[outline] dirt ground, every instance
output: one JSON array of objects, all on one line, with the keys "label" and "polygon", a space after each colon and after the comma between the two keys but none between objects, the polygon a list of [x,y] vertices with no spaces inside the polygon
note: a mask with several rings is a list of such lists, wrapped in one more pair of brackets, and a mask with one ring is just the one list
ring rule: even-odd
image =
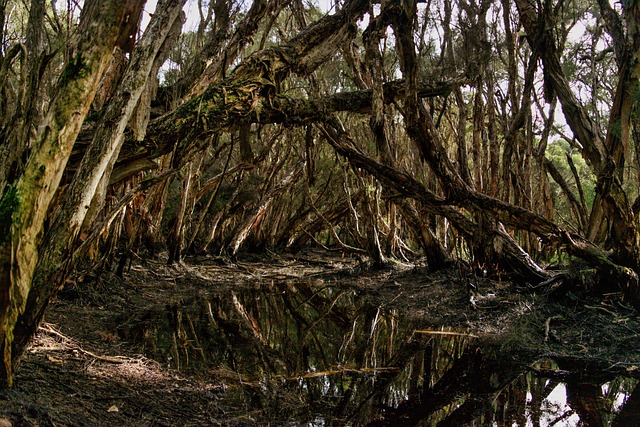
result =
[{"label": "dirt ground", "polygon": [[582,361],[602,369],[636,376],[640,360],[640,322],[637,313],[621,302],[619,293],[595,299],[576,291],[561,290],[561,294],[546,295],[542,292],[521,292],[506,280],[488,280],[468,271],[463,264],[453,266],[447,271],[429,275],[422,267],[397,265],[383,271],[370,271],[354,260],[333,254],[309,252],[304,255],[249,257],[234,262],[212,258],[189,259],[181,265],[167,266],[162,261],[134,262],[123,279],[104,274],[100,279],[81,275],[71,282],[52,305],[18,372],[13,389],[0,392],[0,426],[122,425],[133,426],[214,425],[252,425],[248,420],[229,420],[219,404],[225,397],[230,381],[179,372],[162,363],[144,356],[138,343],[125,341],[117,330],[130,313],[171,300],[224,291],[229,288],[249,288],[259,282],[302,282],[331,281],[345,287],[354,287],[407,316],[413,316],[433,326],[458,328],[511,345],[517,351]]}]

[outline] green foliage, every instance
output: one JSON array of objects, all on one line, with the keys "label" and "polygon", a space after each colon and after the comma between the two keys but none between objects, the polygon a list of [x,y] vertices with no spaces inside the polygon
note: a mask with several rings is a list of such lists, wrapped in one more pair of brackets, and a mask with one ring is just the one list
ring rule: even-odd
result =
[{"label": "green foliage", "polygon": [[[554,141],[547,146],[546,155],[553,163],[569,184],[572,190],[578,195],[577,187],[571,171],[566,159],[567,152],[569,153],[578,173],[584,194],[587,207],[591,206],[595,197],[596,177],[593,173],[580,153],[574,150],[566,140],[559,139]],[[567,203],[558,185],[553,181],[550,182],[556,196],[556,207],[561,216],[565,218],[570,218],[571,214]]]},{"label": "green foliage", "polygon": [[12,222],[12,216],[14,211],[18,208],[20,201],[18,192],[15,186],[8,186],[0,202],[0,243],[6,243],[9,239],[9,233]]}]

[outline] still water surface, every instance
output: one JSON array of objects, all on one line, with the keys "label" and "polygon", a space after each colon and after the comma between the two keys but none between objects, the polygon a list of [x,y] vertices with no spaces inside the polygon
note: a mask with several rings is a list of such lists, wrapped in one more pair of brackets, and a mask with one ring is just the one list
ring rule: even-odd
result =
[{"label": "still water surface", "polygon": [[640,388],[636,379],[576,370],[571,366],[560,366],[555,360],[528,360],[505,345],[484,345],[485,339],[466,332],[426,326],[429,322],[373,302],[362,290],[301,283],[283,283],[188,299],[152,308],[120,329],[126,339],[138,341],[144,348],[145,354],[173,368],[194,374],[208,381],[224,384],[215,406],[220,409],[210,417],[230,425],[297,425],[320,426],[342,425],[517,426],[629,426],[640,425]]}]

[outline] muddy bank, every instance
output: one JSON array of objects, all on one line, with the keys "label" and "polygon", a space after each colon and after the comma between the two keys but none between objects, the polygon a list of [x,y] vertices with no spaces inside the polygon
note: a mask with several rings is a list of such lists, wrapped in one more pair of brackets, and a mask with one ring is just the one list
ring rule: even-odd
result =
[{"label": "muddy bank", "polygon": [[[187,264],[170,267],[159,261],[132,265],[123,278],[78,276],[52,305],[16,379],[16,387],[0,395],[0,415],[15,425],[262,425],[268,421],[278,425],[326,425],[461,424],[474,420],[500,417],[517,420],[525,416],[579,418],[599,417],[605,424],[632,411],[640,361],[640,321],[615,293],[597,300],[573,291],[551,296],[519,291],[513,283],[482,278],[459,265],[441,273],[429,274],[420,267],[398,265],[383,271],[370,271],[356,261],[329,254],[312,252],[296,257],[248,258],[233,262],[212,258],[190,259]],[[540,408],[557,405],[555,413],[542,413]],[[594,407],[584,404],[590,399],[600,403]],[[565,392],[562,405],[555,395]],[[611,396],[603,395],[603,384]]]}]

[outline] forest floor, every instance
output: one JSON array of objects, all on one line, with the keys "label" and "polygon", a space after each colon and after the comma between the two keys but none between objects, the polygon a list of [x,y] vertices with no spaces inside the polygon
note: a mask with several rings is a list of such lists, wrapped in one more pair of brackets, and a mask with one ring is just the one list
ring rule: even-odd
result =
[{"label": "forest floor", "polygon": [[491,337],[505,345],[511,345],[515,352],[534,352],[541,357],[549,355],[592,363],[600,368],[623,372],[636,376],[640,361],[640,320],[637,313],[621,302],[619,294],[610,294],[603,299],[565,290],[562,296],[531,292],[519,292],[512,283],[481,278],[468,272],[462,264],[432,275],[421,267],[397,265],[381,271],[363,269],[356,261],[333,254],[310,251],[298,256],[252,256],[232,262],[213,258],[188,259],[185,263],[169,267],[160,261],[134,262],[122,279],[106,274],[97,280],[89,275],[80,276],[70,283],[48,310],[46,318],[21,365],[13,389],[0,392],[0,426],[121,425],[252,425],[249,419],[228,419],[220,408],[228,389],[234,386],[233,379],[173,370],[165,361],[148,358],[141,343],[130,341],[121,326],[136,313],[143,313],[146,308],[206,295],[255,287],[257,283],[304,282],[311,284],[330,283],[340,287],[357,289],[378,303],[405,316],[413,317],[434,330],[445,327],[475,335]]}]

